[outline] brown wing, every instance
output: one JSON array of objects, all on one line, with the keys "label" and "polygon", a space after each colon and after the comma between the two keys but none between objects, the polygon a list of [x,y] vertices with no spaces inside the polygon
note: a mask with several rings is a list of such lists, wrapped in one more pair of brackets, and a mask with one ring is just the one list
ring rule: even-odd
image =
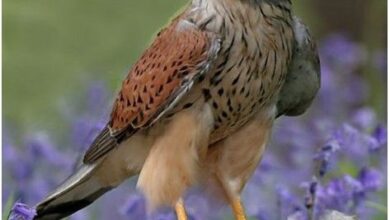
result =
[{"label": "brown wing", "polygon": [[220,46],[220,42],[213,34],[201,30],[193,24],[188,21],[177,19],[167,28],[160,32],[150,48],[146,50],[140,59],[130,71],[123,83],[112,110],[111,119],[108,125],[96,139],[84,157],[84,163],[92,163],[115,147],[118,143],[132,135],[137,130],[151,125],[156,121],[179,100],[190,89],[197,78],[206,73],[212,62],[216,57]]}]

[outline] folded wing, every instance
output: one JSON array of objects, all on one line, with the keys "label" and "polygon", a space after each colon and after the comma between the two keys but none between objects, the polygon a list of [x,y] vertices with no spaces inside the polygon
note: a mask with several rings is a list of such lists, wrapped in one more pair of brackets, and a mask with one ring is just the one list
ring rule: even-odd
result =
[{"label": "folded wing", "polygon": [[198,78],[207,73],[212,62],[216,57],[220,47],[220,41],[214,34],[202,30],[194,24],[189,21],[180,18],[173,21],[171,25],[160,32],[155,40],[133,67],[124,81],[121,89],[114,104],[109,123],[98,136],[86,153],[84,159],[84,163],[89,164],[100,158],[112,149],[119,143],[128,138],[138,130],[149,126],[156,122],[184,96],[191,88]]}]

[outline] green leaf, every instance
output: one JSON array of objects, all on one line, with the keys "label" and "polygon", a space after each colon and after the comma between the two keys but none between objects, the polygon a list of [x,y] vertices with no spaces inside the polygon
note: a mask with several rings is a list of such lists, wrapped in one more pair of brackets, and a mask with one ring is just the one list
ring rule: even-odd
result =
[{"label": "green leaf", "polygon": [[3,218],[3,220],[7,220],[11,211],[14,201],[14,195],[15,194],[11,193],[3,210],[2,220]]}]

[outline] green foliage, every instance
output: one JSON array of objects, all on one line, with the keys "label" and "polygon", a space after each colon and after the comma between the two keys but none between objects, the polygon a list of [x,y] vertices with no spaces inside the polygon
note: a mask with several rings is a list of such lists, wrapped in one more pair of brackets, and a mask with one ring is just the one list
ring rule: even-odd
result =
[{"label": "green foliage", "polygon": [[2,211],[2,220],[7,220],[9,216],[10,211],[11,213],[12,205],[13,205],[15,201],[14,201],[15,199],[12,193],[11,195],[8,199],[5,205],[3,210]]},{"label": "green foliage", "polygon": [[60,118],[58,113],[62,100],[58,100],[59,97],[77,95],[83,80],[88,80],[92,78],[101,79],[108,82],[113,91],[118,87],[121,80],[131,65],[142,52],[155,32],[167,22],[172,15],[187,2],[183,0],[166,0],[162,1],[146,0],[138,1],[118,0],[113,2],[109,1],[80,1],[74,0],[60,1],[42,0],[34,1],[22,0],[16,1],[4,0],[3,70],[4,114],[6,120],[25,125],[56,128]]}]

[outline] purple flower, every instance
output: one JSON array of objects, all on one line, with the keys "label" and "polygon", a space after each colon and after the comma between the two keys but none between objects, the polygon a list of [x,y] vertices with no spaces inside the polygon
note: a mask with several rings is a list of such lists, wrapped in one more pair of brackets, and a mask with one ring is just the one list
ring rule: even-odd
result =
[{"label": "purple flower", "polygon": [[206,197],[198,192],[194,192],[189,195],[185,200],[185,204],[187,213],[190,219],[196,220],[209,219],[210,219],[210,216],[208,215],[212,209],[212,204],[208,201]]},{"label": "purple flower", "polygon": [[66,157],[64,153],[59,151],[58,148],[53,145],[49,138],[47,134],[41,133],[37,133],[37,134],[31,136],[31,137],[27,138],[26,145],[28,148],[28,152],[29,156],[39,160],[43,160],[61,168],[65,169],[70,167],[73,163],[71,159]]},{"label": "purple flower", "polygon": [[346,155],[350,155],[350,158],[358,164],[362,165],[362,163],[368,163],[368,159],[367,155],[371,149],[377,149],[378,143],[376,139],[370,135],[360,131],[354,127],[346,123],[344,123],[335,133],[334,131],[333,137],[339,144],[342,150]]},{"label": "purple flower", "polygon": [[383,77],[383,78],[381,79],[386,80],[387,74],[387,54],[386,50],[381,50],[374,52],[374,55],[372,56],[372,60],[373,66],[377,68],[380,73]]},{"label": "purple flower", "polygon": [[319,163],[318,176],[321,178],[328,172],[330,160],[333,153],[339,150],[340,146],[336,142],[332,140],[333,141],[329,141],[326,145],[322,147],[320,152],[316,154],[314,159],[318,161],[319,161]]},{"label": "purple flower", "polygon": [[292,213],[290,212],[294,212],[298,209],[300,209],[298,201],[295,195],[294,196],[287,187],[282,185],[280,185],[276,187],[277,195],[278,199],[278,203],[280,215],[278,219],[284,219]]},{"label": "purple flower", "polygon": [[317,196],[317,204],[322,212],[327,209],[336,210],[347,213],[352,212],[355,205],[359,204],[362,199],[364,199],[364,193],[363,188],[360,182],[356,179],[348,175],[344,175],[343,177],[339,178],[332,179],[329,183],[323,186],[318,187]]},{"label": "purple flower", "polygon": [[350,190],[351,192],[351,199],[354,203],[355,206],[359,204],[365,197],[364,189],[360,181],[348,175],[347,175],[343,177],[343,181],[344,181],[347,188],[346,190]]},{"label": "purple flower", "polygon": [[366,108],[359,109],[355,112],[354,113],[352,117],[352,122],[360,129],[364,131],[365,130],[369,130],[373,128],[376,124],[377,120],[376,119],[376,115],[372,108],[364,107]]},{"label": "purple flower", "polygon": [[121,208],[120,211],[121,214],[127,216],[131,216],[135,219],[146,219],[146,207],[145,200],[143,196],[137,193],[132,193],[127,200]]},{"label": "purple flower", "polygon": [[154,214],[147,219],[152,220],[175,220],[176,218],[176,216],[173,211],[170,210],[168,211],[169,210],[165,211]]},{"label": "purple flower", "polygon": [[314,216],[315,207],[316,199],[316,194],[318,186],[318,182],[316,178],[314,177],[312,181],[310,183],[309,182],[306,190],[305,201],[305,206],[308,211],[308,213],[312,213],[309,215]]},{"label": "purple flower", "polygon": [[305,212],[300,209],[298,209],[293,212],[295,213],[292,213],[292,214],[288,216],[287,220],[306,220],[307,218],[307,216],[306,212]]},{"label": "purple flower", "polygon": [[12,209],[8,219],[11,220],[33,220],[34,216],[37,214],[35,209],[31,208],[26,205],[22,203],[16,202],[18,203],[15,203]]},{"label": "purple flower", "polygon": [[[346,70],[353,71],[367,59],[367,51],[363,47],[363,46],[350,40],[345,35],[339,34],[334,34],[329,36],[324,40],[320,49],[320,53],[322,56],[324,62],[329,62],[335,67],[340,67]],[[342,57],[342,59],[339,58]]]},{"label": "purple flower", "polygon": [[101,130],[105,125],[105,124],[100,122],[96,120],[94,120],[89,117],[82,117],[84,116],[77,118],[72,122],[71,127],[71,136],[70,138],[72,143],[77,150],[84,151],[88,148],[93,141],[96,136]]},{"label": "purple flower", "polygon": [[361,183],[365,191],[376,191],[380,189],[384,186],[384,179],[383,174],[379,171],[373,168],[368,168],[364,167],[366,168],[361,169],[358,176],[358,179]]},{"label": "purple flower", "polygon": [[382,125],[378,125],[380,126],[377,126],[373,134],[374,138],[376,139],[378,143],[378,147],[381,146],[385,145],[387,142],[387,129]]}]

